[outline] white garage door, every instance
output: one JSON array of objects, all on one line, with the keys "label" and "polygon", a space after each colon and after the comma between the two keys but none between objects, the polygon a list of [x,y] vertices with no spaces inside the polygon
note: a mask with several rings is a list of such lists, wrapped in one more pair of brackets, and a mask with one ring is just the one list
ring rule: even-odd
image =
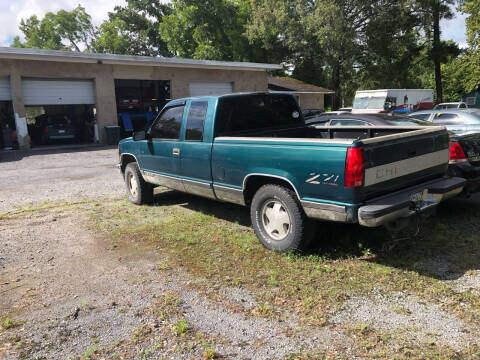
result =
[{"label": "white garage door", "polygon": [[8,77],[0,77],[0,101],[11,101],[11,96],[10,81]]},{"label": "white garage door", "polygon": [[23,97],[25,105],[63,105],[86,104],[95,104],[94,89],[94,85],[93,80],[38,80],[26,79],[22,81]]},{"label": "white garage door", "polygon": [[190,96],[194,97],[197,96],[207,96],[211,95],[214,96],[219,95],[228,94],[233,92],[232,83],[190,83],[189,88]]}]

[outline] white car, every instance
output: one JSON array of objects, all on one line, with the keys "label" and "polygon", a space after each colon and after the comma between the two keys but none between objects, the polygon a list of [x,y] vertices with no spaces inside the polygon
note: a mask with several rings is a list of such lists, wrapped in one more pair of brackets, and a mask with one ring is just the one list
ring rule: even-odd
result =
[{"label": "white car", "polygon": [[466,103],[462,102],[449,102],[447,103],[443,103],[437,104],[434,108],[435,110],[454,109],[467,109],[468,107],[468,105]]}]

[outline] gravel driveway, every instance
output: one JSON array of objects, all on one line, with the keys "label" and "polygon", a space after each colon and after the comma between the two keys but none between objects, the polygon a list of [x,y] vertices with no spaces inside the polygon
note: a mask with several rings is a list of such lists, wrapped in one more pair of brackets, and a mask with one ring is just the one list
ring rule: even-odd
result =
[{"label": "gravel driveway", "polygon": [[35,203],[47,200],[77,200],[86,198],[91,199],[107,196],[120,196],[124,195],[123,182],[118,170],[114,166],[118,160],[117,150],[93,147],[76,150],[61,150],[50,152],[35,151],[26,153],[22,152],[3,154],[3,158],[7,159],[0,162],[0,213],[11,211],[28,203]]}]

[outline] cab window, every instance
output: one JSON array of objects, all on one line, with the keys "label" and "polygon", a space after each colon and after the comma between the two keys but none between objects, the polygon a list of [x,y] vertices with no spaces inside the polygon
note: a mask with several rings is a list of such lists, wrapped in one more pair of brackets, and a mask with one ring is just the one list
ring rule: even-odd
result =
[{"label": "cab window", "polygon": [[204,124],[208,106],[208,102],[192,102],[190,106],[187,119],[185,139],[187,141],[202,141],[203,139]]},{"label": "cab window", "polygon": [[178,140],[180,136],[180,133],[184,110],[184,106],[179,106],[166,109],[161,115],[154,123],[152,126],[150,134],[151,138],[164,139],[169,139]]}]

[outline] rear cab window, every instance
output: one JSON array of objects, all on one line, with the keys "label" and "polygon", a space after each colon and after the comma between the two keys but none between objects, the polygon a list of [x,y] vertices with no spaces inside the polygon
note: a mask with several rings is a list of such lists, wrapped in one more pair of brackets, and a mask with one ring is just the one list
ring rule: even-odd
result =
[{"label": "rear cab window", "polygon": [[258,130],[289,128],[304,126],[305,122],[302,115],[295,98],[289,95],[281,94],[252,94],[254,95],[232,96],[228,96],[220,98],[215,124],[215,136],[233,136]]}]

